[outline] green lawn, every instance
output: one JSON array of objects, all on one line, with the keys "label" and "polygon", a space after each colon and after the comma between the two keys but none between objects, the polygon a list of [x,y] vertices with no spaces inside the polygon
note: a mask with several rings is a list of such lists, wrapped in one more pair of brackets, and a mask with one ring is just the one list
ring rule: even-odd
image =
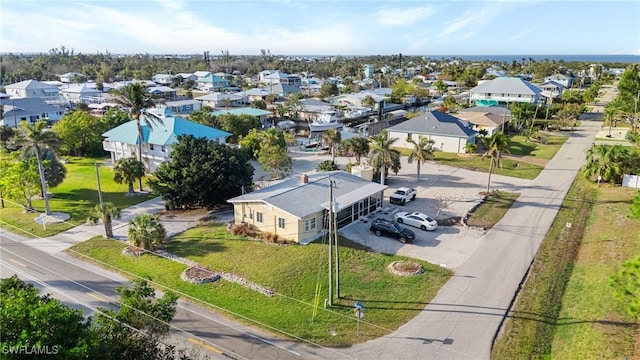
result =
[{"label": "green lawn", "polygon": [[[418,276],[406,277],[394,275],[387,271],[387,266],[394,261],[407,259],[400,256],[384,255],[369,251],[345,239],[341,239],[340,256],[340,300],[335,300],[332,307],[324,309],[323,304],[328,292],[327,245],[313,243],[305,246],[295,245],[287,246],[268,244],[230,235],[224,225],[210,225],[192,229],[172,239],[168,246],[170,252],[193,260],[214,270],[228,271],[275,290],[277,296],[269,297],[224,280],[209,284],[195,285],[182,281],[179,276],[187,266],[149,254],[134,258],[120,255],[124,245],[118,241],[96,238],[76,245],[69,251],[76,256],[85,255],[125,272],[153,280],[159,287],[168,287],[226,313],[236,319],[267,330],[275,330],[281,335],[287,334],[325,345],[344,346],[369,340],[389,333],[420,313],[451,275],[449,271],[423,261],[411,260],[425,266],[425,273]],[[356,324],[352,306],[357,299],[365,305],[365,317],[361,320],[359,337],[356,332]],[[321,287],[317,311],[314,317],[314,299],[317,286]]]},{"label": "green lawn", "polygon": [[[68,213],[72,217],[66,222],[58,224],[48,224],[45,229],[33,220],[38,214],[30,213],[25,215],[21,206],[5,198],[5,208],[0,209],[0,227],[16,232],[23,236],[29,237],[42,236],[49,236],[81,224],[85,221],[89,211],[99,202],[97,188],[97,181],[94,163],[103,161],[102,159],[80,158],[68,158],[66,166],[67,174],[63,183],[56,187],[48,190],[55,195],[50,200],[50,207],[53,212]],[[99,168],[102,193],[104,202],[112,202],[118,207],[122,209],[150,199],[151,195],[136,196],[130,197],[124,195],[127,191],[127,184],[116,184],[113,180],[113,173],[110,167],[103,166]],[[34,208],[44,212],[44,200],[33,200]]]},{"label": "green lawn", "polygon": [[549,135],[540,135],[549,141],[545,144],[538,142],[534,142],[523,136],[518,135],[510,137],[511,144],[509,149],[512,155],[526,156],[530,156],[542,159],[552,159],[562,145],[566,142],[567,138],[566,136]]},{"label": "green lawn", "polygon": [[597,189],[597,200],[588,219],[588,231],[585,231],[580,249],[562,301],[562,305],[551,348],[551,359],[576,359],[597,358],[601,359],[628,358],[637,358],[639,354],[634,352],[634,337],[640,327],[640,323],[624,313],[624,304],[614,297],[612,289],[609,285],[609,277],[617,271],[622,263],[640,253],[640,221],[626,218],[630,208],[630,203],[637,190],[628,188],[602,186]]},{"label": "green lawn", "polygon": [[[452,153],[435,152],[435,161],[446,165],[472,170],[488,172],[489,162],[488,158],[482,159],[481,155],[477,154],[467,155],[460,155]],[[492,171],[496,174],[520,178],[527,179],[535,179],[542,170],[542,166],[532,164],[520,161],[508,159],[502,159],[502,167],[496,168],[495,166]]]},{"label": "green lawn", "polygon": [[488,229],[494,226],[504,215],[518,198],[520,194],[518,193],[512,193],[499,191],[490,196],[469,215],[467,222],[469,226]]}]

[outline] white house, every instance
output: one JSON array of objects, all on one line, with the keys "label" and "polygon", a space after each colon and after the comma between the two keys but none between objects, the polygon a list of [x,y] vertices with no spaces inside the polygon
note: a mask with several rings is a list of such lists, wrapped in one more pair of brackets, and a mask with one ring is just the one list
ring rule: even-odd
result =
[{"label": "white house", "polygon": [[241,106],[245,105],[245,100],[244,96],[236,94],[215,92],[203,96],[197,97],[194,100],[200,101],[204,105],[214,108],[227,107],[227,105],[234,107]]},{"label": "white house", "polygon": [[63,74],[59,75],[60,81],[63,83],[69,83],[76,82],[76,80],[84,81],[87,78],[84,74],[76,72],[70,72]]},{"label": "white house", "polygon": [[27,80],[5,86],[5,92],[13,98],[39,98],[47,102],[59,102],[61,98],[58,86],[48,84],[34,80]]},{"label": "white house", "polygon": [[[163,117],[161,122],[155,122],[154,126],[142,125],[143,136],[142,151],[142,160],[149,172],[153,172],[163,162],[169,159],[169,154],[179,135],[192,135],[198,138],[204,138],[225,144],[227,139],[231,134],[221,130],[189,121],[183,118],[172,116]],[[132,120],[102,134],[105,138],[103,145],[104,150],[110,152],[112,161],[129,157],[137,157],[138,145],[139,141],[138,137],[137,122]]]},{"label": "white house", "polygon": [[160,85],[169,85],[173,82],[172,81],[175,76],[170,74],[157,74],[152,76],[152,81],[157,84]]},{"label": "white house", "polygon": [[417,117],[400,123],[387,129],[389,139],[397,139],[393,145],[400,148],[412,148],[415,146],[409,142],[408,138],[418,143],[420,136],[423,136],[433,141],[433,150],[454,153],[465,153],[466,143],[474,143],[477,133],[468,122],[448,114],[437,111],[432,112],[428,112]]},{"label": "white house", "polygon": [[85,104],[100,102],[101,97],[102,93],[94,87],[90,87],[83,84],[79,84],[77,85],[71,85],[65,86],[60,89],[62,96],[70,102],[77,103],[87,103]]},{"label": "white house", "polygon": [[470,90],[470,101],[474,101],[479,106],[486,106],[518,102],[523,103],[537,103],[539,99],[541,91],[539,88],[527,81],[516,77],[499,77],[492,80],[486,80]]},{"label": "white house", "polygon": [[553,81],[560,84],[565,88],[571,88],[572,84],[575,79],[573,76],[570,76],[558,73],[554,75],[550,76],[544,78],[544,82],[547,83],[545,82]]}]

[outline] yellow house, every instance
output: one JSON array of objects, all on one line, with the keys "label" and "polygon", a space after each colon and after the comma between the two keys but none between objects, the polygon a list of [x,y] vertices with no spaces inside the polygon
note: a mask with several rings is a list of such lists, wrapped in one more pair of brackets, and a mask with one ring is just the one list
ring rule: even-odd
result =
[{"label": "yellow house", "polygon": [[383,203],[383,193],[385,186],[342,171],[306,173],[297,178],[292,178],[265,188],[227,200],[234,206],[234,222],[239,223],[247,223],[254,226],[261,231],[274,233],[287,239],[302,243],[307,243],[321,236],[328,227],[327,222],[330,199],[330,184],[333,184],[333,197],[338,230],[381,208]]}]

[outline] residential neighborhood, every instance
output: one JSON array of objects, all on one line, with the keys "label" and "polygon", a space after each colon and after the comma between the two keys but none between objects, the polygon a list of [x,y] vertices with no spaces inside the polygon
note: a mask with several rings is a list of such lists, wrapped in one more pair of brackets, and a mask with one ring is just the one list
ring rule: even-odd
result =
[{"label": "residential neighborhood", "polygon": [[640,359],[640,110],[640,63],[633,18],[637,6],[616,3],[616,21],[601,16],[612,4],[519,3],[413,2],[137,2],[130,4],[80,1],[76,3],[11,2],[1,11],[0,101],[0,358],[19,359],[40,355],[70,359],[539,359]]}]

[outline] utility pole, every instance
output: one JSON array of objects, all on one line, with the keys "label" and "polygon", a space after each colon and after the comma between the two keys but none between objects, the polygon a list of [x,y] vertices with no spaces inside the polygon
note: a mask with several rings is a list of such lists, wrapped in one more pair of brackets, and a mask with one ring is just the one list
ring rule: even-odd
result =
[{"label": "utility pole", "polygon": [[328,269],[329,283],[328,288],[329,292],[328,301],[328,305],[332,307],[333,295],[333,277],[332,279],[333,273],[332,244],[333,228],[334,223],[333,218],[333,181],[329,178],[329,197],[330,201],[328,221],[328,230],[329,228],[328,241],[329,250],[328,252],[329,262]]},{"label": "utility pole", "polygon": [[335,285],[336,295],[338,299],[340,298],[339,277],[339,240],[337,228],[337,224],[338,204],[334,199],[332,202],[332,206],[334,209],[334,214],[332,220],[334,223],[333,229],[334,227],[335,250]]},{"label": "utility pole", "polygon": [[107,221],[105,221],[106,216],[101,189],[100,179],[99,172],[99,164],[95,162],[95,166],[97,181],[97,187],[98,191],[100,208],[103,222],[105,227],[105,234],[107,238],[112,237],[112,234],[110,234],[110,230],[108,227]]}]

